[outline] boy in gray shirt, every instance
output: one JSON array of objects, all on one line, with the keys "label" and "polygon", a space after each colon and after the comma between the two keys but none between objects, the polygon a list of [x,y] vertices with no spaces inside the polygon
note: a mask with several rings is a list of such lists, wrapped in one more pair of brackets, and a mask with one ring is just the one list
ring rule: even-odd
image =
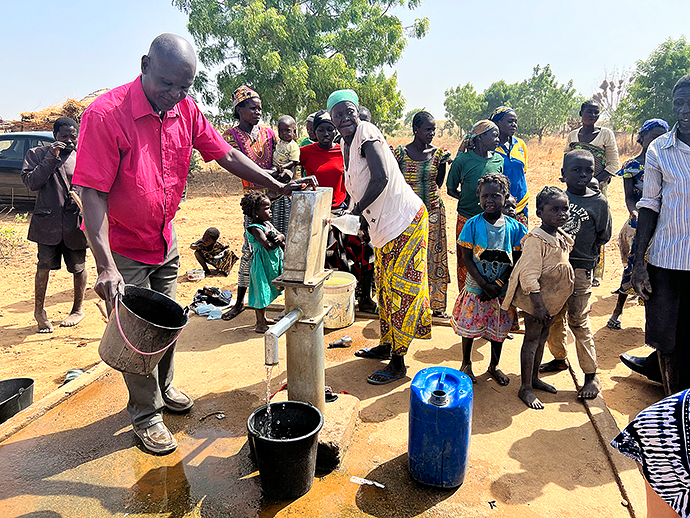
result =
[{"label": "boy in gray shirt", "polygon": [[599,192],[588,187],[594,173],[594,159],[588,150],[573,150],[565,155],[562,171],[562,179],[567,187],[566,191],[570,204],[570,214],[568,222],[561,228],[575,240],[573,249],[570,254],[570,261],[575,273],[575,282],[574,291],[559,314],[555,316],[548,338],[548,347],[555,360],[540,365],[540,372],[549,372],[567,369],[566,333],[565,320],[567,315],[568,325],[575,336],[576,348],[579,363],[585,375],[583,386],[577,396],[584,399],[594,399],[600,391],[600,383],[596,375],[597,367],[596,351],[589,323],[589,302],[592,285],[592,270],[596,266],[601,248],[610,239],[612,230],[612,219],[607,199]]}]

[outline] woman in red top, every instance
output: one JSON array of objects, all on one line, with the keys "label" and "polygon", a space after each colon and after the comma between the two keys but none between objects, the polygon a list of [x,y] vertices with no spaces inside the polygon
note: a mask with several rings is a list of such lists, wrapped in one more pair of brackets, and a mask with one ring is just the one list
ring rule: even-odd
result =
[{"label": "woman in red top", "polygon": [[[314,175],[318,180],[320,186],[333,188],[332,211],[334,217],[342,215],[347,205],[346,201],[347,195],[344,183],[344,168],[343,157],[340,146],[333,142],[337,131],[327,111],[322,109],[314,116],[313,129],[318,141],[300,149],[300,162],[307,176]],[[362,231],[356,236],[343,234],[338,229],[331,227],[329,239],[329,246],[326,253],[326,266],[341,271],[348,272],[355,276],[358,282],[356,292],[360,311],[376,313],[378,308],[371,298],[371,288],[374,270],[374,251],[368,236]]]}]

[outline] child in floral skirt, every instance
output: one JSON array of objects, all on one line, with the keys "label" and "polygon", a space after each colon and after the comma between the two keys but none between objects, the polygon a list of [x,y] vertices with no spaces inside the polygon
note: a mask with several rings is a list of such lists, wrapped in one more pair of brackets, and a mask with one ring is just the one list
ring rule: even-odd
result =
[{"label": "child in floral skirt", "polygon": [[458,240],[468,273],[464,286],[456,301],[451,322],[456,333],[462,337],[463,355],[461,370],[476,382],[472,369],[471,355],[474,338],[484,338],[491,341],[491,358],[488,371],[500,385],[506,386],[510,380],[498,367],[503,343],[513,323],[510,313],[501,309],[511,271],[520,254],[521,240],[526,234],[525,226],[501,213],[511,185],[503,174],[491,173],[479,179],[478,186],[479,203],[484,212],[468,220],[463,228]]}]

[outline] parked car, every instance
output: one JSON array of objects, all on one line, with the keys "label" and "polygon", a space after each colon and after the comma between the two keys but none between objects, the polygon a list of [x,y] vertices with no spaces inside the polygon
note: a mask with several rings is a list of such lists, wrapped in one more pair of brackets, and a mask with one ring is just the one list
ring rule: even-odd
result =
[{"label": "parked car", "polygon": [[16,132],[14,133],[0,133],[0,204],[25,205],[31,205],[35,202],[36,194],[27,188],[22,181],[21,174],[25,155],[30,148],[48,145],[55,141],[51,132]]}]

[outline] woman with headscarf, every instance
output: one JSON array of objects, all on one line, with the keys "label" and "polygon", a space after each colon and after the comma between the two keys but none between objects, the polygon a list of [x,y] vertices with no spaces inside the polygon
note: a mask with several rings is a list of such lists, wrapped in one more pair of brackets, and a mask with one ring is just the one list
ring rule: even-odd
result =
[{"label": "woman with headscarf", "polygon": [[431,311],[429,303],[427,273],[427,258],[428,215],[424,204],[405,181],[389,146],[380,130],[374,125],[359,119],[359,98],[353,90],[338,90],[329,96],[327,104],[333,123],[342,136],[342,151],[345,169],[345,186],[351,197],[351,213],[362,217],[375,249],[375,268],[380,320],[380,340],[377,346],[357,351],[359,357],[390,360],[387,366],[369,376],[367,382],[378,385],[392,382],[407,376],[404,358],[413,338],[431,338]]},{"label": "woman with headscarf", "polygon": [[[313,117],[313,129],[317,142],[301,148],[300,162],[306,174],[315,176],[321,186],[333,188],[332,211],[333,218],[342,215],[345,211],[347,194],[344,181],[344,168],[343,157],[340,145],[332,143],[337,131],[327,110],[321,110]],[[360,231],[358,235],[346,235],[334,227],[330,227],[329,247],[326,252],[326,267],[350,273],[357,279],[356,293],[359,311],[376,313],[377,307],[371,297],[371,290],[374,271],[374,250],[365,231]]]},{"label": "woman with headscarf", "polygon": [[467,274],[467,270],[463,261],[461,247],[457,244],[457,240],[467,220],[481,213],[477,191],[478,180],[489,173],[503,173],[503,157],[494,151],[499,144],[499,130],[495,123],[488,120],[480,120],[474,124],[461,143],[450,170],[446,184],[448,194],[458,200],[456,230],[456,251],[458,286],[464,286]]},{"label": "woman with headscarf", "polygon": [[[237,125],[226,130],[223,136],[229,144],[240,151],[260,167],[267,170],[273,170],[273,155],[277,140],[276,134],[271,128],[258,125],[262,115],[262,104],[259,95],[248,87],[243,85],[236,89],[232,96],[234,118],[239,120]],[[244,298],[250,281],[250,268],[252,260],[252,251],[247,239],[245,231],[238,275],[237,297],[234,306],[222,315],[223,320],[231,320],[244,310]],[[259,191],[266,193],[266,189],[262,186],[242,180],[244,193]],[[251,218],[244,216],[244,228],[251,224]],[[278,228],[277,224],[272,218],[272,224]],[[278,231],[285,234],[286,229]],[[290,198],[284,197],[288,202]]]},{"label": "woman with headscarf", "polygon": [[412,122],[413,141],[404,146],[398,146],[393,152],[406,181],[425,204],[429,215],[428,262],[428,273],[430,300],[433,316],[447,319],[451,317],[446,314],[447,300],[447,288],[450,281],[448,262],[446,230],[446,215],[444,203],[440,196],[440,189],[445,179],[447,164],[450,160],[450,152],[446,149],[433,146],[432,142],[435,135],[436,125],[434,117],[428,111],[420,111],[414,115]]},{"label": "woman with headscarf", "polygon": [[663,119],[649,119],[643,124],[638,134],[637,142],[643,147],[638,157],[627,160],[617,175],[623,177],[626,206],[629,212],[629,219],[621,230],[619,237],[619,247],[622,253],[627,250],[624,259],[625,265],[620,286],[617,291],[618,295],[617,304],[607,324],[608,328],[616,330],[623,328],[620,319],[628,295],[636,295],[631,280],[636,250],[637,209],[636,204],[641,199],[644,177],[644,168],[647,149],[653,140],[670,130],[668,125]]},{"label": "woman with headscarf", "polygon": [[516,200],[516,219],[527,227],[528,223],[528,202],[530,197],[525,176],[527,165],[527,150],[524,140],[514,136],[518,126],[518,120],[516,112],[512,108],[505,106],[500,106],[494,110],[489,119],[496,124],[499,130],[499,144],[495,151],[504,157],[503,174],[510,180],[510,193]]}]

